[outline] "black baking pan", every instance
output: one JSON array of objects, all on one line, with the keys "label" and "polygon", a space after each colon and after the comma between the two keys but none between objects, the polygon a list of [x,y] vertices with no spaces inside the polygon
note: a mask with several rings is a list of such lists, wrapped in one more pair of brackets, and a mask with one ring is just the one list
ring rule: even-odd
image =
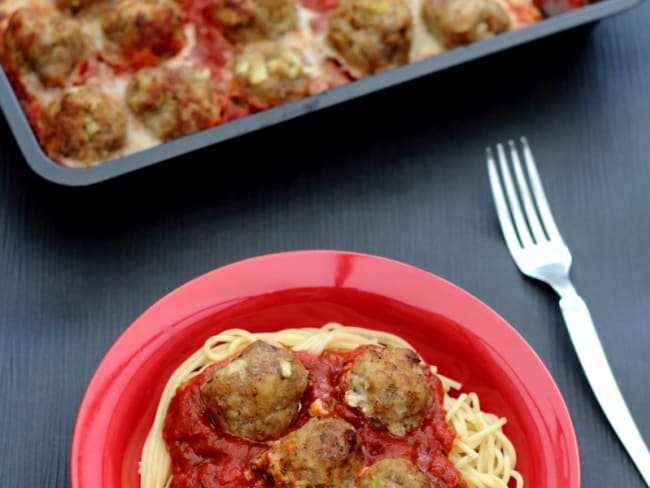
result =
[{"label": "black baking pan", "polygon": [[188,152],[287,120],[366,94],[481,57],[604,18],[637,5],[642,0],[603,0],[580,8],[550,16],[541,21],[521,29],[501,34],[489,39],[445,52],[441,54],[378,74],[286,104],[165,143],[85,169],[69,168],[56,163],[43,152],[4,72],[0,68],[0,104],[26,161],[35,172],[47,180],[64,185],[75,186],[89,185],[121,175]]}]

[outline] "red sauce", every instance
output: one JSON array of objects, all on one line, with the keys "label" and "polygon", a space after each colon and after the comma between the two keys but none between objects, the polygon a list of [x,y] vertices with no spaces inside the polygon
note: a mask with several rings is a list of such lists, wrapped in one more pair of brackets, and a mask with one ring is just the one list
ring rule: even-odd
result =
[{"label": "red sauce", "polygon": [[317,11],[323,11],[332,10],[338,6],[339,0],[299,0],[301,5],[309,9]]},{"label": "red sauce", "polygon": [[542,19],[542,14],[538,8],[533,4],[518,4],[513,2],[509,2],[507,7],[515,18],[516,19],[517,27],[523,27],[535,23]]},{"label": "red sauce", "polygon": [[355,80],[342,66],[339,62],[333,59],[326,59],[323,63],[323,68],[324,76],[329,87],[333,88],[344,85]]},{"label": "red sauce", "polygon": [[224,98],[222,105],[222,117],[221,121],[222,123],[233,121],[246,116],[252,113],[251,108],[246,104],[241,104],[236,100],[229,98]]},{"label": "red sauce", "polygon": [[39,141],[43,141],[44,137],[42,129],[39,121],[43,106],[27,88],[20,78],[18,74],[11,69],[7,69],[6,72],[7,77],[11,85],[19,100],[25,114],[29,122],[32,126],[35,134]]},{"label": "red sauce", "polygon": [[535,4],[541,9],[546,12],[552,13],[554,15],[558,13],[570,10],[576,9],[589,4],[589,0],[535,0]]},{"label": "red sauce", "polygon": [[210,67],[213,71],[222,69],[234,54],[235,48],[225,37],[212,19],[211,9],[212,3],[210,0],[195,0],[186,2],[185,7],[188,19],[195,25],[196,39],[196,43],[192,53],[193,60],[200,65],[204,65]]},{"label": "red sauce", "polygon": [[101,72],[101,66],[99,60],[92,58],[94,59],[83,59],[77,66],[71,77],[71,83],[74,85],[83,85],[91,79],[99,77]]},{"label": "red sauce", "polygon": [[[430,412],[419,427],[401,438],[395,438],[382,429],[373,425],[355,410],[345,405],[341,400],[341,392],[338,386],[339,378],[346,365],[364,349],[360,348],[346,353],[326,352],[318,357],[305,352],[295,354],[309,372],[310,384],[302,399],[300,412],[292,429],[298,428],[309,419],[309,407],[314,400],[319,399],[333,415],[343,418],[355,426],[364,445],[364,461],[367,466],[386,457],[405,457],[412,461],[435,480],[440,488],[464,488],[465,484],[447,456],[456,435],[444,420],[443,395],[441,383],[437,377],[427,372],[427,378],[434,393],[434,403]],[[170,488],[215,488],[219,487],[230,488],[250,486],[258,488],[270,488],[274,484],[249,467],[268,448],[269,444],[249,441],[234,437],[224,432],[210,416],[200,394],[200,386],[218,366],[214,366],[181,387],[171,401],[164,427],[164,437],[171,455],[173,479]]]}]

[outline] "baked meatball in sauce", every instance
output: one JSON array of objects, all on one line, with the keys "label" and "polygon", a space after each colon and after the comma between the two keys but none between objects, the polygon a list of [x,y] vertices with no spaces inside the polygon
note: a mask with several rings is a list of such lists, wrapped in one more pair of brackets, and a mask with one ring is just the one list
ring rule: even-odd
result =
[{"label": "baked meatball in sauce", "polygon": [[201,394],[208,408],[225,430],[231,434],[254,441],[261,441],[278,438],[286,433],[298,413],[301,397],[307,386],[308,372],[289,350],[260,341],[251,344],[235,358],[214,372],[201,388]]},{"label": "baked meatball in sauce", "polygon": [[422,7],[422,16],[430,32],[436,37],[442,41],[445,46],[449,48],[481,40],[502,32],[509,30],[511,21],[507,12],[498,0],[423,0]]},{"label": "baked meatball in sauce", "polygon": [[18,8],[10,17],[4,36],[4,61],[7,68],[21,74],[32,71],[36,75],[44,87],[63,86],[66,80],[89,50],[89,44],[82,33],[79,23],[74,19],[66,17],[50,7],[34,7]]},{"label": "baked meatball in sauce", "polygon": [[435,483],[416,466],[409,460],[402,458],[387,458],[377,462],[364,470],[358,484],[358,488],[437,488],[437,484]]},{"label": "baked meatball in sauce", "polygon": [[387,347],[383,349],[367,349],[355,359],[348,371],[344,373],[341,379],[341,387],[346,404],[357,409],[371,422],[384,428],[393,436],[403,436],[411,430],[419,426],[433,405],[433,393],[424,373],[422,364],[416,353],[410,349],[394,347]]},{"label": "baked meatball in sauce", "polygon": [[127,86],[126,101],[129,108],[151,133],[163,141],[174,139],[212,126],[219,119],[219,108],[208,70],[199,70],[188,67],[183,67],[176,69],[165,67],[145,68],[136,73]]},{"label": "baked meatball in sauce", "polygon": [[209,10],[211,19],[221,30],[227,39],[234,43],[245,43],[268,39],[276,39],[282,35],[296,28],[298,16],[296,0],[212,0]]},{"label": "baked meatball in sauce", "polygon": [[314,72],[314,66],[310,65],[300,50],[294,47],[284,46],[276,42],[267,41],[248,45],[237,54],[233,63],[233,93],[248,102],[254,108],[263,109],[301,98],[310,94],[312,90],[312,82],[311,77]]},{"label": "baked meatball in sauce", "polygon": [[184,22],[184,15],[178,4],[173,0],[120,0],[104,17],[102,23],[102,29],[108,42],[107,51],[108,56],[117,54],[125,60],[138,66],[152,65],[163,59],[169,58],[179,52],[185,43]]},{"label": "baked meatball in sauce", "polygon": [[408,62],[412,39],[412,15],[404,0],[341,0],[337,7],[330,15],[328,24],[327,41],[330,45],[353,71],[355,76],[364,76],[404,64]]},{"label": "baked meatball in sauce", "polygon": [[311,418],[307,423],[278,441],[267,451],[262,456],[258,464],[272,479],[275,487],[282,488],[334,487],[352,488],[363,463],[362,444],[353,426],[344,420],[333,418]]},{"label": "baked meatball in sauce", "polygon": [[111,153],[123,147],[126,136],[126,117],[119,103],[95,86],[90,85],[82,87],[74,87],[67,89],[44,109],[40,116],[47,148],[56,154],[90,164],[108,158]]}]

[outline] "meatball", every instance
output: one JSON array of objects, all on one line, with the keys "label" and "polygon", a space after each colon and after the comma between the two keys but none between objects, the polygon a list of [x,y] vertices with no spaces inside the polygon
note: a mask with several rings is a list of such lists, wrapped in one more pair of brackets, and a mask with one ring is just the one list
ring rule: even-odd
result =
[{"label": "meatball", "polygon": [[510,19],[507,12],[497,0],[423,0],[422,7],[422,16],[428,28],[433,35],[442,41],[447,48],[458,46],[487,38],[510,29]]},{"label": "meatball", "polygon": [[126,60],[139,66],[143,66],[155,64],[161,59],[168,58],[179,52],[185,43],[184,22],[184,15],[179,5],[172,0],[121,0],[116,6],[107,13],[102,22],[102,29],[108,41],[109,56],[112,49]]},{"label": "meatball", "polygon": [[236,57],[233,63],[233,93],[243,98],[255,108],[263,109],[307,96],[311,91],[311,76],[314,72],[314,67],[307,62],[301,51],[292,47],[284,47],[277,43],[269,42],[252,44],[242,50]]},{"label": "meatball", "polygon": [[311,418],[307,423],[278,441],[267,451],[262,456],[257,465],[273,479],[274,486],[278,488],[337,487],[352,488],[363,463],[362,444],[353,426],[343,420],[334,418]]},{"label": "meatball", "polygon": [[268,39],[275,39],[297,27],[297,11],[296,0],[213,0],[210,9],[212,19],[220,28],[227,39],[234,43],[244,43]]},{"label": "meatball", "polygon": [[408,62],[412,39],[412,17],[408,5],[402,0],[341,0],[338,6],[330,15],[327,34],[327,41],[357,76],[364,76],[404,64]]},{"label": "meatball", "polygon": [[45,108],[41,114],[41,122],[47,147],[52,152],[65,157],[85,162],[86,167],[109,157],[111,153],[121,148],[124,144],[126,136],[126,120],[125,115],[119,103],[95,86],[90,86],[68,88]]},{"label": "meatball", "polygon": [[409,349],[388,347],[384,349],[367,349],[354,360],[351,366],[341,377],[341,387],[344,394],[344,400],[349,406],[359,409],[367,419],[383,427],[396,436],[403,436],[409,431],[419,426],[433,405],[433,395],[432,390],[424,374],[422,365],[416,353]]},{"label": "meatball", "polygon": [[227,432],[254,441],[276,439],[285,433],[293,421],[298,411],[300,399],[307,386],[307,371],[291,352],[261,341],[255,341],[238,356],[215,372],[201,387],[201,394],[206,404]]},{"label": "meatball", "polygon": [[34,72],[45,87],[63,86],[69,76],[87,52],[89,44],[82,33],[79,23],[75,20],[64,16],[52,9],[43,7],[24,7],[15,11],[10,18],[4,36],[4,55],[6,67],[18,73]]},{"label": "meatball", "polygon": [[220,110],[210,78],[209,71],[183,67],[176,69],[165,67],[154,67],[141,70],[130,80],[126,92],[126,101],[129,108],[148,130],[161,140],[166,141],[208,128],[217,122]]},{"label": "meatball", "polygon": [[364,470],[359,482],[358,488],[374,488],[378,487],[387,488],[437,488],[436,484],[416,466],[409,460],[402,458],[386,458],[376,463]]}]

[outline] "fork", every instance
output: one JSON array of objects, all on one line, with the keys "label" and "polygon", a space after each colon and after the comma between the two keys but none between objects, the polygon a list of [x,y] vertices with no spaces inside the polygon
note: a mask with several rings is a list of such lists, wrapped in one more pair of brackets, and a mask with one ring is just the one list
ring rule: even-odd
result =
[{"label": "fork", "polygon": [[498,167],[491,147],[486,148],[489,179],[499,222],[508,248],[517,266],[523,274],[546,283],[556,291],[560,298],[559,304],[572,342],[587,379],[606,417],[636,466],[646,485],[650,488],[650,453],[625,402],[611,369],[586,304],[577,293],[570,280],[569,274],[572,258],[569,249],[560,235],[547,201],[531,150],[526,138],[522,136],[521,143],[527,178],[524,171],[516,144],[511,139],[509,143],[511,164],[514,170],[515,184],[503,144],[497,144]]}]

